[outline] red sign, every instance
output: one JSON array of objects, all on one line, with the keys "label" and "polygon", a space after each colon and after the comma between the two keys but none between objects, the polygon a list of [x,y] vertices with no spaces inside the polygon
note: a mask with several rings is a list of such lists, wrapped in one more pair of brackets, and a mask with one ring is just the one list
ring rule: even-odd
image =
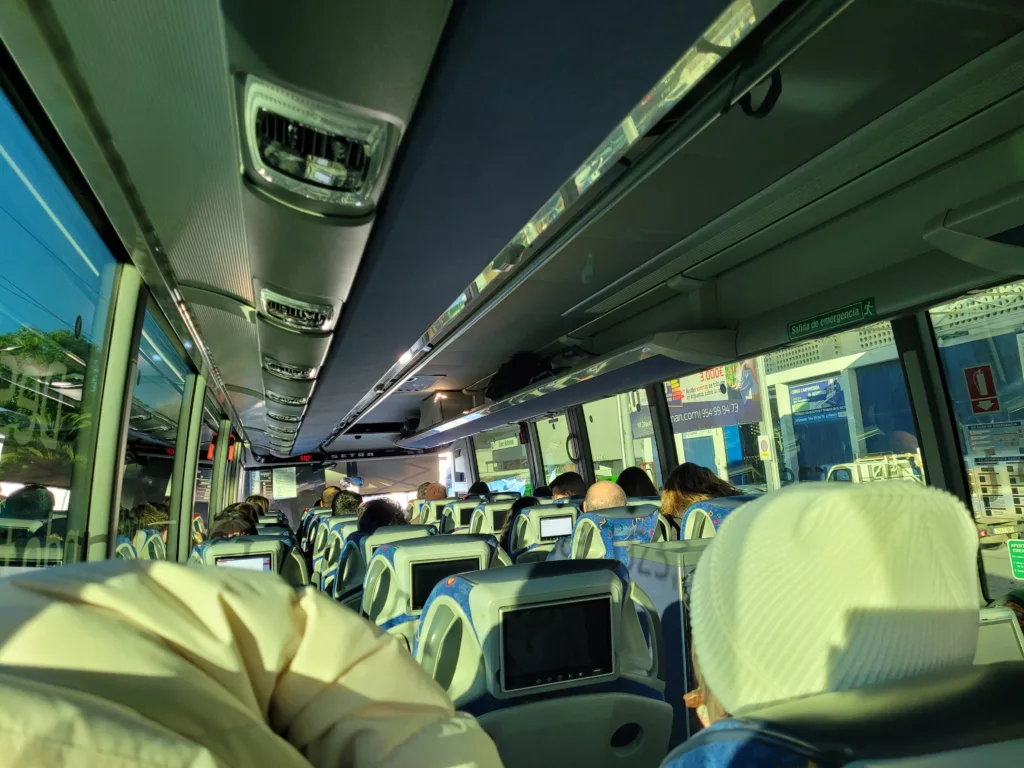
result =
[{"label": "red sign", "polygon": [[992,413],[1001,410],[991,365],[986,364],[964,368],[964,375],[973,414],[979,414]]},{"label": "red sign", "polygon": [[300,455],[299,460],[302,462],[308,462],[312,460],[313,456],[310,454],[303,454],[305,455]]}]

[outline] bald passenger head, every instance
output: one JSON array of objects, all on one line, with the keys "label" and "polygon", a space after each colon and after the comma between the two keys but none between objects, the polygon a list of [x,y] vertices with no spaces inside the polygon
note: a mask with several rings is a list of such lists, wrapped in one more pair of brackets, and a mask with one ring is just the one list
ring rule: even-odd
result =
[{"label": "bald passenger head", "polygon": [[599,481],[592,485],[587,492],[583,506],[584,512],[594,512],[606,509],[626,506],[627,498],[624,491],[618,484],[608,481]]}]

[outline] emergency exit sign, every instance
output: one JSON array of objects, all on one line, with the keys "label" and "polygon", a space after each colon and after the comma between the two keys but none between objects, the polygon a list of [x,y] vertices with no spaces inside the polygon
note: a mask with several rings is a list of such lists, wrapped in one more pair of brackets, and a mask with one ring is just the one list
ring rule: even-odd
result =
[{"label": "emergency exit sign", "polygon": [[1011,569],[1013,578],[1019,580],[1024,580],[1024,540],[1019,540],[1009,539],[1007,543],[1009,554]]},{"label": "emergency exit sign", "polygon": [[792,341],[807,337],[828,334],[835,330],[860,323],[867,320],[873,320],[878,316],[874,298],[872,297],[843,306],[818,315],[793,322],[788,324],[788,338]]}]

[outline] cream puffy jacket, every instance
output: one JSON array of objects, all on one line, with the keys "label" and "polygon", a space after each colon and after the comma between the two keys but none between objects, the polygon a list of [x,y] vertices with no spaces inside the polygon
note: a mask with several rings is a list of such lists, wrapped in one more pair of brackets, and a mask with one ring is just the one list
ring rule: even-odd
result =
[{"label": "cream puffy jacket", "polygon": [[471,717],[455,713],[449,699],[395,640],[312,590],[298,595],[282,580],[267,574],[141,561],[108,561],[0,578],[0,766],[190,766],[331,766],[500,767],[495,745]]}]

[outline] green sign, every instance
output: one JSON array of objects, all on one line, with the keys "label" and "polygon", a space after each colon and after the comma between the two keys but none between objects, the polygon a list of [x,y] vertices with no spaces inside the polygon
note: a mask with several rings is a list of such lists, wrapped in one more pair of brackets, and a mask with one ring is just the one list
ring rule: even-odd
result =
[{"label": "green sign", "polygon": [[823,335],[838,329],[860,323],[877,317],[877,312],[874,297],[861,300],[816,316],[793,322],[788,325],[788,338],[792,341],[811,336]]},{"label": "green sign", "polygon": [[1012,574],[1014,579],[1020,580],[1024,580],[1024,540],[1016,540],[1012,539],[1007,541]]}]

